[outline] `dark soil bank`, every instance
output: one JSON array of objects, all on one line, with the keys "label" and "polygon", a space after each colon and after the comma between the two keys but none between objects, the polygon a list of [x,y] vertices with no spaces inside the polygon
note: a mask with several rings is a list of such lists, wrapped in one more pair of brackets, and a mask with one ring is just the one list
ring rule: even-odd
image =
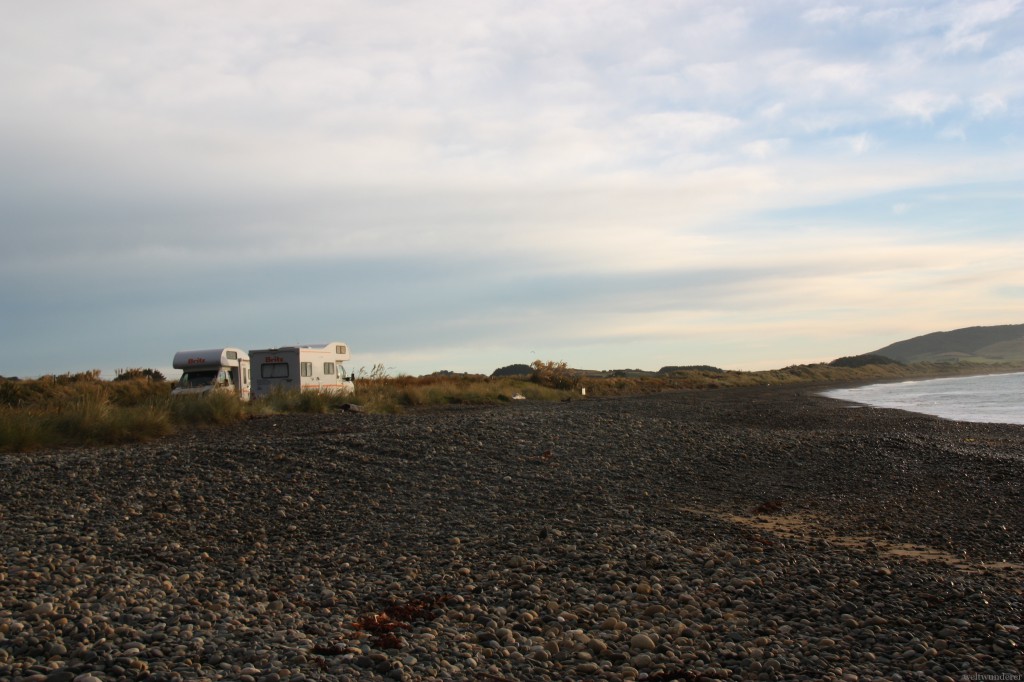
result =
[{"label": "dark soil bank", "polygon": [[498,408],[465,408],[392,416],[349,413],[265,418],[150,445],[0,456],[0,678],[17,680],[214,679],[265,680],[774,680],[1011,679],[1024,668],[1024,427],[959,423],[894,411],[853,407],[789,386],[546,404],[517,402]]}]

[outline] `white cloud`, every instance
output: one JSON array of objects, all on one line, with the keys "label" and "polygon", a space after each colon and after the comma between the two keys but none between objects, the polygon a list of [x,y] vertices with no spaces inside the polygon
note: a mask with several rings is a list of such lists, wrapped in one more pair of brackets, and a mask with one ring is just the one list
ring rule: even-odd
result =
[{"label": "white cloud", "polygon": [[947,48],[950,52],[977,51],[985,47],[991,36],[991,30],[985,30],[989,25],[1008,19],[1018,12],[1021,5],[1020,0],[990,0],[983,2],[973,2],[953,5],[950,11],[950,26],[946,34]]},{"label": "white cloud", "polygon": [[805,76],[809,79],[820,84],[829,91],[845,91],[855,95],[868,92],[871,87],[871,68],[865,64],[855,63],[826,63],[811,68]]},{"label": "white cloud", "polygon": [[785,151],[789,145],[790,140],[783,138],[777,138],[773,139],[765,139],[753,141],[742,146],[742,150],[748,155],[757,159],[768,159]]},{"label": "white cloud", "polygon": [[826,23],[840,23],[849,21],[858,14],[857,8],[849,5],[824,5],[809,9],[803,13],[802,18],[809,23],[815,24]]},{"label": "white cloud", "polygon": [[943,113],[960,103],[959,97],[954,94],[915,90],[898,93],[891,98],[890,102],[892,110],[899,115],[917,118],[926,123],[930,123],[936,115]]},{"label": "white cloud", "polygon": [[966,141],[967,137],[965,129],[961,126],[946,126],[939,134],[939,138],[946,140]]},{"label": "white cloud", "polygon": [[857,135],[839,137],[835,140],[850,152],[856,155],[861,155],[871,149],[872,143],[871,136],[867,133],[861,133]]},{"label": "white cloud", "polygon": [[973,116],[978,119],[983,119],[998,115],[1007,112],[1008,106],[1005,97],[999,94],[991,92],[986,92],[971,99],[971,107]]},{"label": "white cloud", "polygon": [[628,124],[634,135],[641,139],[648,139],[662,143],[678,144],[683,147],[711,143],[717,137],[738,127],[741,123],[737,118],[710,112],[688,111],[680,111],[637,115],[630,118]]},{"label": "white cloud", "polygon": [[[548,341],[597,353],[591,339],[628,337],[636,347],[663,354],[671,339],[732,333],[784,338],[827,317],[836,336],[876,318],[898,326],[899,306],[958,277],[972,296],[1013,289],[1020,280],[980,242],[957,245],[966,260],[956,267],[951,247],[928,252],[937,232],[957,226],[941,214],[924,226],[923,209],[902,194],[927,187],[1014,181],[1024,173],[1012,117],[1024,89],[1015,29],[1020,2],[890,4],[695,2],[552,2],[320,3],[177,4],[143,1],[128,7],[115,3],[18,4],[1,28],[0,74],[9,106],[0,109],[0,226],[9,237],[0,261],[2,277],[52,277],[53,286],[106,294],[119,287],[94,279],[90,270],[147,272],[159,279],[186,262],[198,278],[222,252],[237,254],[249,267],[303,273],[324,263],[392,262],[433,265],[404,290],[443,286],[438,301],[461,297],[445,273],[465,273],[481,300],[429,311],[438,324],[473,336],[464,349],[500,347],[500,336],[471,325],[503,290],[564,277],[620,283],[616,296],[565,298],[563,308],[541,295],[506,306],[557,331]],[[820,233],[768,216],[885,195],[880,213],[894,225],[831,224]],[[424,364],[430,360],[381,333],[373,342]],[[405,310],[407,298],[389,292],[374,304]],[[992,315],[1017,303],[992,294]],[[691,304],[695,294],[720,307],[710,312]],[[982,137],[1010,140],[1001,148],[980,147]],[[849,312],[828,317],[830,300]],[[924,136],[915,122],[938,124]],[[883,296],[904,286],[916,293]]]},{"label": "white cloud", "polygon": [[732,61],[720,61],[699,63],[687,65],[683,71],[683,77],[679,79],[679,85],[692,91],[712,93],[738,93],[748,84],[742,74],[747,65]]}]

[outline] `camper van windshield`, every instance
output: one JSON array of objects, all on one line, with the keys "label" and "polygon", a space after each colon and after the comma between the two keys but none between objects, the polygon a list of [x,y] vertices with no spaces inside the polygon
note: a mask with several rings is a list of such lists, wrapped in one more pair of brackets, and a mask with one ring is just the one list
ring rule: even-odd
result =
[{"label": "camper van windshield", "polygon": [[183,374],[178,385],[183,388],[201,387],[210,385],[218,378],[218,370],[204,370],[200,371],[190,371]]}]

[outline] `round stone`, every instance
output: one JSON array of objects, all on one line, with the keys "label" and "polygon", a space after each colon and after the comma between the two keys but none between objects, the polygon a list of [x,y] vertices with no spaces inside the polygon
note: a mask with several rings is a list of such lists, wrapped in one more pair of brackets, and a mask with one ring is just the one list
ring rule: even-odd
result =
[{"label": "round stone", "polygon": [[652,638],[648,635],[640,632],[639,634],[633,635],[630,640],[630,649],[636,651],[649,651],[655,649],[656,645]]}]

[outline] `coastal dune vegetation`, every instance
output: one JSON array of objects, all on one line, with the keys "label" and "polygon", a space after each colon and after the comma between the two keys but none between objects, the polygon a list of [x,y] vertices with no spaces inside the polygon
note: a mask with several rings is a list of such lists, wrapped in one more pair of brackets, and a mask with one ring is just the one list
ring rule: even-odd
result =
[{"label": "coastal dune vegetation", "polygon": [[404,410],[447,406],[500,404],[520,399],[550,401],[599,398],[682,390],[703,390],[762,385],[890,381],[1020,370],[1022,363],[927,363],[903,364],[872,356],[858,356],[825,363],[792,366],[776,370],[754,371],[724,370],[708,366],[667,367],[655,373],[638,370],[588,371],[572,369],[564,362],[538,360],[518,374],[460,374],[444,371],[424,376],[393,375],[381,364],[358,372],[356,394],[347,396],[313,392],[280,392],[246,403],[225,392],[199,396],[171,396],[172,383],[153,370],[120,370],[115,380],[101,380],[99,370],[48,376],[29,380],[0,378],[0,451],[25,451],[39,448],[138,442],[166,436],[180,429],[226,424],[263,415],[297,412],[319,413],[352,408],[379,413],[396,413]]}]

